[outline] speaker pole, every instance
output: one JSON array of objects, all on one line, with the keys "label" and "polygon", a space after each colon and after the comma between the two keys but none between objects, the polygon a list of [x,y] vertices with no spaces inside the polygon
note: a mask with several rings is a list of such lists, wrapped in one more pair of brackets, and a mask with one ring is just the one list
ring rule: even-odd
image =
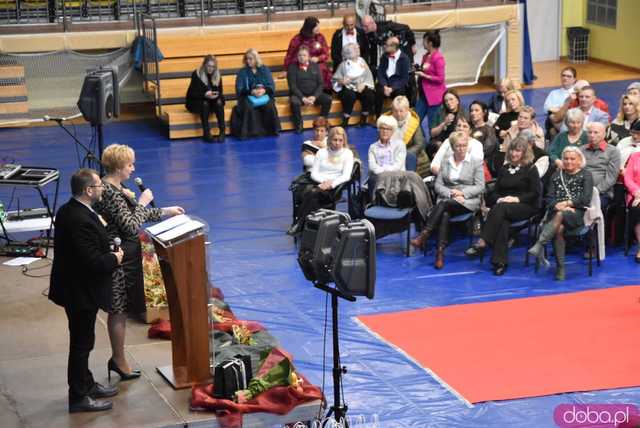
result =
[{"label": "speaker pole", "polygon": [[339,334],[339,330],[338,303],[340,298],[353,302],[357,300],[355,297],[347,295],[334,288],[322,283],[314,283],[314,286],[319,289],[331,294],[332,319],[333,359],[333,389],[334,401],[327,414],[327,419],[333,415],[335,420],[340,426],[348,428],[348,422],[345,417],[349,407],[342,403],[341,393],[342,385],[342,376],[347,372],[346,367],[340,365]]},{"label": "speaker pole", "polygon": [[96,124],[98,139],[98,158],[99,174],[101,178],[104,174],[102,162],[101,162],[104,145],[103,125],[99,123],[97,124]]}]

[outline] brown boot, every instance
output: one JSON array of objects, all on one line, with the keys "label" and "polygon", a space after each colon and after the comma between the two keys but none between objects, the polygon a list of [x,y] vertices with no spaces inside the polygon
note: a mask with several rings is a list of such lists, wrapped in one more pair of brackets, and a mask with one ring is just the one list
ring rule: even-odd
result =
[{"label": "brown boot", "polygon": [[437,250],[436,251],[436,255],[435,259],[434,266],[437,269],[442,269],[444,265],[444,246],[438,246]]},{"label": "brown boot", "polygon": [[424,228],[418,236],[411,240],[411,244],[414,248],[419,249],[423,249],[425,244],[427,241],[431,233],[431,230]]}]

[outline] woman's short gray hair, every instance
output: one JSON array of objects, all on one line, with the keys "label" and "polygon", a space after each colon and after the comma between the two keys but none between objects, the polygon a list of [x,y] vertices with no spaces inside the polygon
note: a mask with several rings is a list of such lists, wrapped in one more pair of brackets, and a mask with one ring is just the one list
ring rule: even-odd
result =
[{"label": "woman's short gray hair", "polygon": [[395,131],[396,130],[398,126],[398,122],[397,121],[393,116],[385,114],[379,117],[376,123],[376,126],[378,129],[383,126],[389,127]]},{"label": "woman's short gray hair", "polygon": [[561,158],[564,159],[565,152],[566,153],[573,152],[577,154],[580,158],[581,159],[580,166],[581,169],[585,167],[586,163],[586,159],[583,153],[578,147],[574,146],[568,146],[562,151]]},{"label": "woman's short gray hair", "polygon": [[350,43],[342,47],[342,58],[345,59],[355,59],[359,57],[360,55],[359,45],[355,43]]},{"label": "woman's short gray hair", "polygon": [[565,118],[565,123],[568,127],[570,121],[574,121],[576,120],[582,123],[584,123],[585,119],[585,116],[582,110],[578,108],[572,108],[567,111]]}]

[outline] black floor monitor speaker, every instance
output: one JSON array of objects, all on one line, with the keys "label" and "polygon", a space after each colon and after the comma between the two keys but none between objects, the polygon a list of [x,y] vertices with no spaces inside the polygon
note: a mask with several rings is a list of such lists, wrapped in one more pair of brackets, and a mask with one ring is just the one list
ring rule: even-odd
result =
[{"label": "black floor monitor speaker", "polygon": [[119,99],[118,80],[116,72],[112,69],[105,68],[90,72],[85,77],[79,99],[77,104],[84,118],[93,125],[102,125],[119,116],[120,104]]},{"label": "black floor monitor speaker", "polygon": [[355,222],[339,225],[336,239],[338,243],[333,252],[333,260],[332,273],[338,290],[348,296],[365,296],[370,299],[374,299],[376,276],[376,247],[375,228],[367,219]]}]

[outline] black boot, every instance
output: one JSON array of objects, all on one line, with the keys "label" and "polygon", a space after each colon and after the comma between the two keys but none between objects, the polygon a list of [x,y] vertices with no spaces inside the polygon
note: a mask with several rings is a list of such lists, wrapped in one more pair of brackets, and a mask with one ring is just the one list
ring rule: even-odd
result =
[{"label": "black boot", "polygon": [[215,140],[212,137],[210,130],[211,129],[207,126],[205,127],[203,127],[203,133],[202,140],[207,143],[211,143]]},{"label": "black boot", "polygon": [[343,116],[343,121],[342,119],[341,127],[345,129],[346,130],[348,128],[349,124],[349,120],[350,116]]},{"label": "black boot", "polygon": [[224,143],[225,141],[226,135],[226,131],[225,127],[222,127],[221,129],[220,127],[218,141],[220,143]]},{"label": "black boot", "polygon": [[556,270],[555,279],[559,281],[565,280],[565,241],[563,237],[556,237],[553,242],[554,251],[556,260]]}]

